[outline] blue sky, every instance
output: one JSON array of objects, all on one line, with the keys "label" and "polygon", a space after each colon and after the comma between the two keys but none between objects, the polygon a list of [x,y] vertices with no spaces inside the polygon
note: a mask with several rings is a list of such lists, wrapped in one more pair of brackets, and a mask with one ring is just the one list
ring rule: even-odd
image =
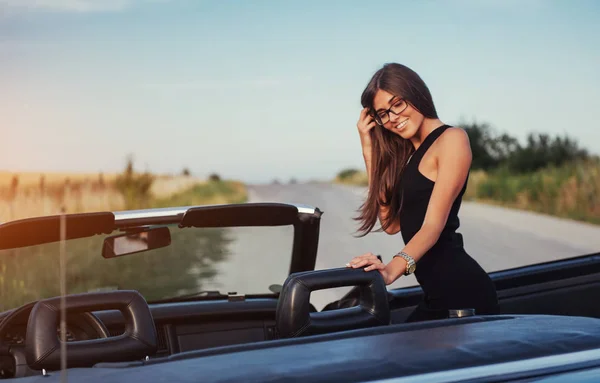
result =
[{"label": "blue sky", "polygon": [[457,124],[462,120],[488,122],[496,129],[522,139],[530,132],[567,133],[593,152],[600,153],[600,127],[593,116],[600,101],[600,3],[592,0],[549,1],[527,0],[383,1],[149,0],[0,0],[0,171],[120,171],[129,152],[135,155],[137,169],[179,173],[185,165],[200,176],[215,171],[223,176],[253,182],[290,179],[331,178],[344,167],[364,167],[355,123],[360,111],[360,94],[373,72],[386,62],[400,62],[416,70],[430,87],[440,116],[446,123]]}]

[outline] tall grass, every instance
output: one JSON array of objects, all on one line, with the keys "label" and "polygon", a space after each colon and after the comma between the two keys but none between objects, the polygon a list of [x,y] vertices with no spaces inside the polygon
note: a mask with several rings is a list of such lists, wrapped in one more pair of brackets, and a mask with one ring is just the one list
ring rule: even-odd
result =
[{"label": "tall grass", "polygon": [[[59,214],[63,211],[70,213],[75,213],[97,211],[111,211],[124,209],[126,205],[124,196],[114,186],[115,176],[105,177],[100,175],[84,177],[80,175],[56,174],[47,175],[41,174],[37,176],[37,182],[33,181],[31,174],[20,174],[9,177],[5,175],[0,178],[0,223],[12,220],[37,216]],[[15,186],[11,180],[16,176],[19,183]]]},{"label": "tall grass", "polygon": [[550,167],[528,174],[512,174],[503,168],[489,173],[479,171],[473,173],[467,190],[466,197],[472,200],[487,202],[568,218],[600,224],[600,162],[595,160],[573,162],[559,167]]},{"label": "tall grass", "polygon": [[217,204],[243,202],[247,199],[245,185],[239,181],[219,180],[204,180],[188,176],[164,176],[126,171],[121,175],[113,174],[109,175],[55,174],[45,175],[40,173],[17,175],[18,181],[16,187],[12,185],[14,175],[3,174],[0,178],[0,223],[25,218],[64,213],[78,213],[98,211],[115,211],[131,209],[191,205]]}]

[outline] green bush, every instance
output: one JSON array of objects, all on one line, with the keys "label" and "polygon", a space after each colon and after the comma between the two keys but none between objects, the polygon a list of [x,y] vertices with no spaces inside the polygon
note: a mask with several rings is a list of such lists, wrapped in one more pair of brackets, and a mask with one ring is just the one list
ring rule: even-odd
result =
[{"label": "green bush", "polygon": [[184,191],[165,198],[155,200],[151,203],[153,207],[193,206],[199,205],[218,204],[242,203],[247,201],[247,190],[243,183],[236,181],[213,181],[209,182],[199,183]]},{"label": "green bush", "polygon": [[359,170],[352,168],[348,168],[350,169],[345,169],[339,172],[337,176],[338,180],[342,181],[350,179],[358,173],[359,173]]}]

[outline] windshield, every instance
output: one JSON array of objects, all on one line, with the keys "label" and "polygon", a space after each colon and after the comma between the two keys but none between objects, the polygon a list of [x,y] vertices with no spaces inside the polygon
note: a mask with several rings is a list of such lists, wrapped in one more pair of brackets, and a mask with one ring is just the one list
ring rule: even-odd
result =
[{"label": "windshield", "polygon": [[[192,228],[180,229],[175,225],[171,225],[172,242],[170,246],[145,252],[107,259],[102,257],[102,244],[106,235],[67,241],[66,246],[67,262],[66,283],[68,295],[98,290],[129,289],[137,290],[149,301],[168,298],[203,290],[218,290],[225,293],[234,292],[241,294],[260,294],[269,293],[269,284],[282,284],[289,273],[294,228],[290,226],[223,228]],[[4,311],[32,301],[60,295],[59,264],[60,242],[0,251],[0,310]]]}]

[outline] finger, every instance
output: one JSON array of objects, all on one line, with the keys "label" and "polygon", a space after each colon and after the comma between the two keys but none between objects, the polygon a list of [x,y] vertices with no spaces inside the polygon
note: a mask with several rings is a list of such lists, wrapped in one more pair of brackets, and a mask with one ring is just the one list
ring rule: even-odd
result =
[{"label": "finger", "polygon": [[367,113],[366,108],[362,109],[358,120],[357,125],[362,125],[365,120]]},{"label": "finger", "polygon": [[358,268],[377,263],[372,260],[373,259],[367,258],[364,259],[358,262],[351,264],[353,268]]},{"label": "finger", "polygon": [[374,119],[370,119],[370,121],[366,122],[359,126],[364,130],[367,131],[371,129],[377,125],[377,124]]},{"label": "finger", "polygon": [[359,257],[354,257],[356,258],[352,258],[347,264],[346,262],[346,267],[352,267],[353,265],[361,260]]},{"label": "finger", "polygon": [[372,121],[367,124],[359,125],[359,129],[361,133],[365,134],[367,133],[374,128],[378,124],[374,121]]},{"label": "finger", "polygon": [[385,265],[381,263],[374,263],[364,269],[366,271],[377,270],[381,270],[385,269]]},{"label": "finger", "polygon": [[361,112],[359,119],[359,123],[365,125],[372,121],[374,121],[374,117],[371,112],[369,108],[363,108],[363,110]]},{"label": "finger", "polygon": [[354,268],[362,267],[366,265],[375,264],[382,264],[382,262],[380,258],[371,253],[355,258],[351,263],[350,261],[350,266]]},{"label": "finger", "polygon": [[364,120],[368,114],[369,113],[369,109],[368,107],[364,107],[361,111],[360,116],[360,120]]},{"label": "finger", "polygon": [[352,264],[361,261],[366,258],[370,258],[375,255],[371,254],[373,253],[367,253],[353,258],[349,263]]},{"label": "finger", "polygon": [[353,259],[345,265],[348,267],[352,267],[357,264],[363,261],[361,260],[363,259],[353,258]]},{"label": "finger", "polygon": [[375,255],[371,253],[368,254],[362,257],[362,259],[369,260],[371,262],[380,262],[380,259]]},{"label": "finger", "polygon": [[359,256],[352,259],[349,263],[350,266],[353,266],[358,263],[363,261],[364,257],[363,256]]},{"label": "finger", "polygon": [[353,268],[357,268],[365,266],[367,263],[368,265],[368,261],[360,260],[362,261],[354,262],[356,263],[351,263],[351,267]]}]

